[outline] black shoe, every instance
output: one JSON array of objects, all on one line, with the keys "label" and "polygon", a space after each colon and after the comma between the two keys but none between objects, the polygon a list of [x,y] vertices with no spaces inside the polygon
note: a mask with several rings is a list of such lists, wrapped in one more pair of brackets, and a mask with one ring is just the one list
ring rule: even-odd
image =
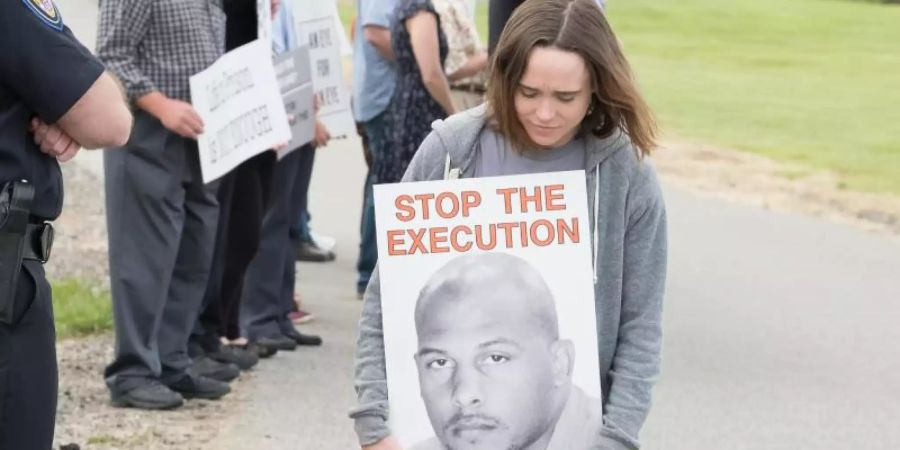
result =
[{"label": "black shoe", "polygon": [[324,250],[317,246],[313,243],[308,241],[300,241],[296,248],[296,261],[313,262],[329,262],[335,260],[336,256],[331,250]]},{"label": "black shoe", "polygon": [[252,343],[244,345],[240,347],[251,353],[257,355],[259,359],[266,359],[271,357],[278,353],[278,349],[270,347],[265,347]]},{"label": "black shoe", "polygon": [[192,399],[197,398],[201,399],[216,400],[231,392],[231,389],[227,383],[215,380],[210,378],[195,374],[185,374],[176,381],[166,383],[169,388],[174,391],[181,394],[186,399]]},{"label": "black shoe", "polygon": [[296,349],[297,343],[292,339],[283,335],[279,334],[274,336],[259,338],[253,342],[256,346],[280,350],[292,351]]},{"label": "black shoe", "polygon": [[320,346],[323,342],[322,338],[316,335],[304,334],[299,332],[295,330],[291,330],[283,334],[288,338],[294,341],[297,345],[302,346]]},{"label": "black shoe", "polygon": [[259,357],[255,350],[251,350],[236,346],[222,345],[218,350],[207,354],[208,357],[222,363],[228,363],[236,365],[240,370],[245,371],[255,366],[259,362]]},{"label": "black shoe", "polygon": [[240,374],[240,370],[237,364],[221,362],[214,359],[209,355],[194,358],[191,368],[193,373],[204,377],[223,382],[229,382],[237,378]]},{"label": "black shoe", "polygon": [[152,381],[123,393],[119,394],[111,393],[111,404],[116,407],[127,407],[150,410],[166,410],[173,409],[183,406],[183,396],[158,382]]}]

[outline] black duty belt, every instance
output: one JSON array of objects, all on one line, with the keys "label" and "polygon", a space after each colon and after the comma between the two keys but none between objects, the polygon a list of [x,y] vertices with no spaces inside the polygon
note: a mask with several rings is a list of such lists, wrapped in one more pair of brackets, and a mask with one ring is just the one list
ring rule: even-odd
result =
[{"label": "black duty belt", "polygon": [[25,234],[25,245],[23,251],[23,259],[40,261],[41,263],[45,263],[49,260],[54,239],[54,229],[51,223],[48,222],[28,223]]},{"label": "black duty belt", "polygon": [[16,320],[15,313],[18,309],[15,304],[17,287],[24,260],[35,260],[44,263],[48,260],[53,241],[53,227],[47,222],[35,219],[30,213],[35,191],[34,186],[26,180],[18,180],[5,183],[0,190],[0,323],[11,324]]}]

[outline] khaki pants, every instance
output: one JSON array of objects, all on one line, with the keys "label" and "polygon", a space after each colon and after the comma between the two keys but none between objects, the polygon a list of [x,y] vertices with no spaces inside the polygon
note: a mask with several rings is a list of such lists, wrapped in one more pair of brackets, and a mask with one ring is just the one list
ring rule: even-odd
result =
[{"label": "khaki pants", "polygon": [[468,90],[463,90],[451,88],[451,97],[457,110],[460,111],[468,110],[481,104],[484,100],[482,95]]}]

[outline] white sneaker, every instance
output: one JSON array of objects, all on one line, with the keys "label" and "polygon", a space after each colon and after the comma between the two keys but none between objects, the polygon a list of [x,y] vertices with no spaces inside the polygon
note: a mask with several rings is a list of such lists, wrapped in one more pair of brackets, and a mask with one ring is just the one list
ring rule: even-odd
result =
[{"label": "white sneaker", "polygon": [[332,251],[336,245],[336,240],[331,237],[318,234],[310,229],[310,237],[313,243],[319,248],[325,251]]}]

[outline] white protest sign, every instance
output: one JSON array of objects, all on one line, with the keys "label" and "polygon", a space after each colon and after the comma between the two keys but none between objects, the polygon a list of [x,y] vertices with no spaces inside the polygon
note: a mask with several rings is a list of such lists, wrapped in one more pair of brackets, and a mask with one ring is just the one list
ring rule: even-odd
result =
[{"label": "white protest sign", "polygon": [[282,98],[279,91],[271,56],[271,43],[255,40],[225,54],[210,67],[190,78],[192,104],[204,121],[205,131],[198,139],[201,166],[204,182],[209,182],[222,176],[244,161],[291,139],[291,135]]},{"label": "white protest sign", "polygon": [[589,221],[584,170],[516,176],[376,185],[374,189],[385,356],[392,431],[404,449],[483,448],[502,449],[531,445],[533,439],[547,439],[550,448],[590,449],[602,423],[602,408]]},{"label": "white protest sign", "polygon": [[314,95],[309,64],[308,48],[304,45],[276,56],[274,62],[280,90],[290,122],[292,137],[287,146],[278,152],[279,159],[313,140],[315,131]]},{"label": "white protest sign", "polygon": [[328,129],[332,136],[344,136],[352,134],[356,130],[350,104],[350,91],[344,79],[342,59],[342,43],[346,38],[342,38],[343,30],[338,19],[336,6],[331,2],[314,2],[298,6],[294,11],[301,42],[309,44],[313,86],[319,105],[318,118]]}]

